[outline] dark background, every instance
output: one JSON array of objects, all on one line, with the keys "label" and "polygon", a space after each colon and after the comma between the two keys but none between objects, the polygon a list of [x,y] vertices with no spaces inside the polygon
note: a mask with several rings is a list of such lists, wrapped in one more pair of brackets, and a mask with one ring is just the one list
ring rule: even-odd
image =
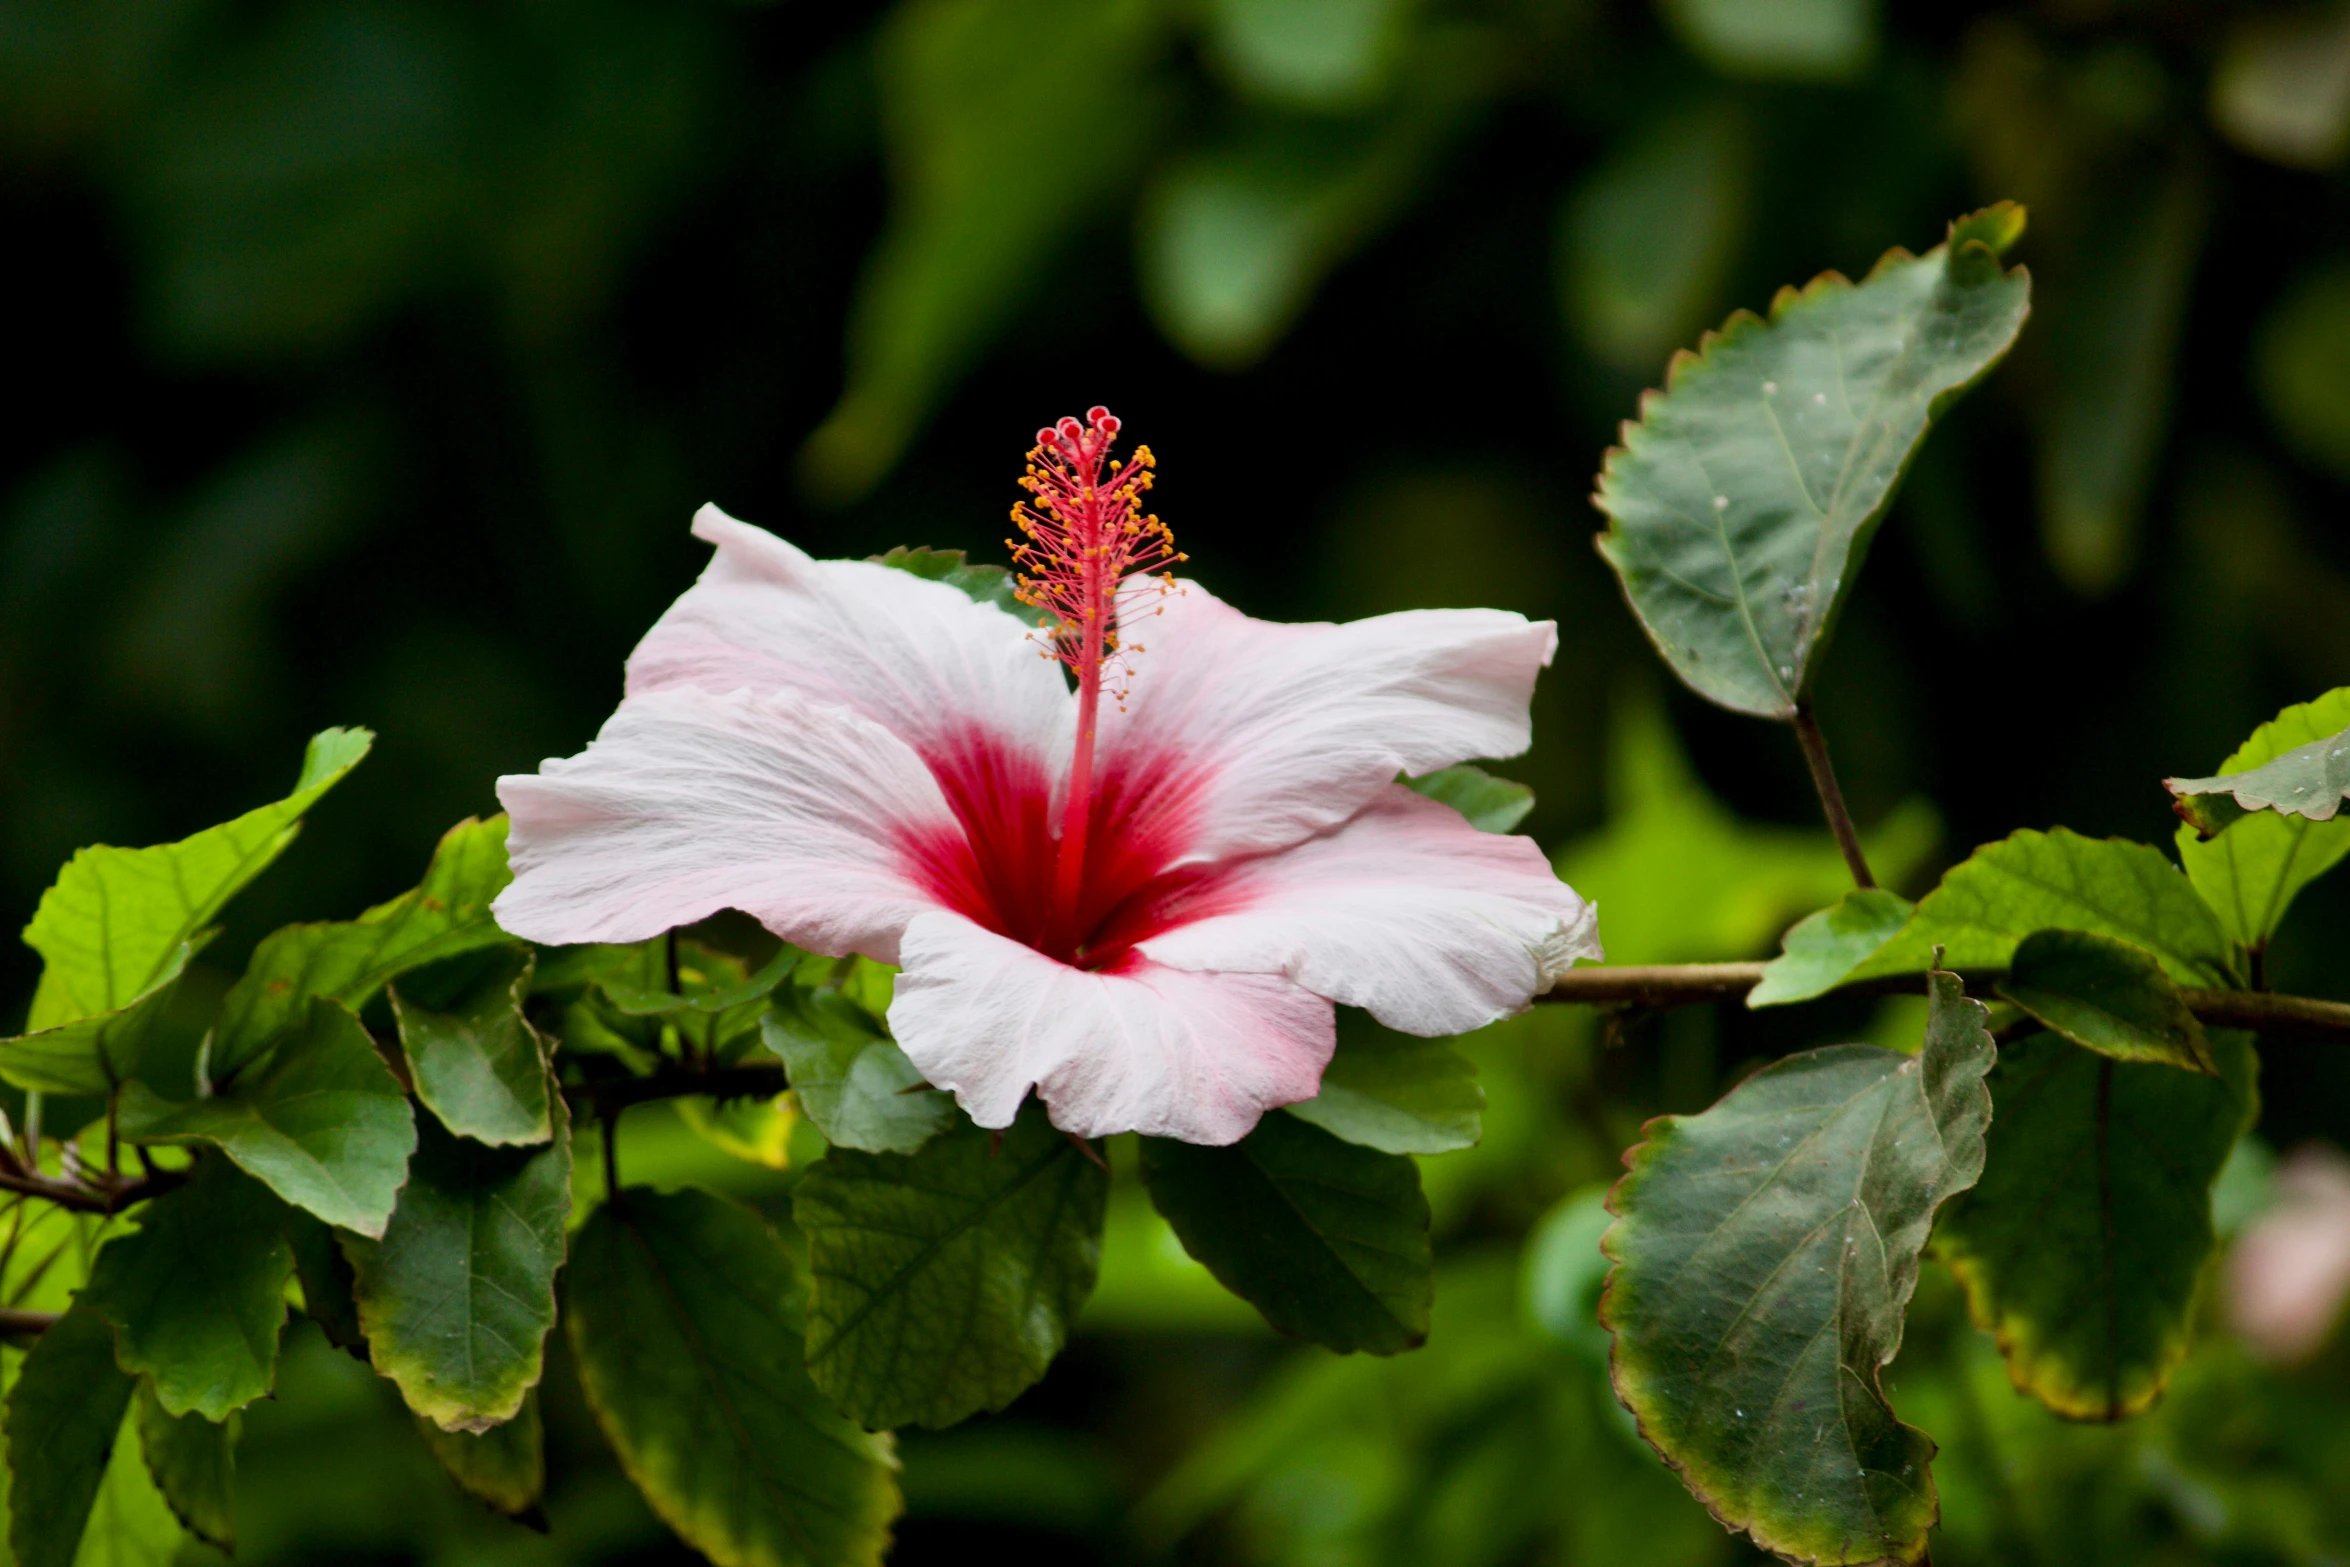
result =
[{"label": "dark background", "polygon": [[[443,827],[493,805],[493,778],[579,748],[612,705],[631,643],[702,565],[689,515],[709,498],[823,556],[933,543],[995,561],[1030,431],[1101,401],[1160,457],[1159,510],[1218,594],[1277,619],[1485,602],[1558,618],[1563,648],[1538,700],[1535,836],[1598,858],[1627,818],[1624,735],[1659,702],[1739,844],[1785,846],[1802,875],[1724,870],[1702,835],[1665,825],[1749,913],[1637,909],[1655,890],[1618,873],[1600,902],[1669,934],[1615,958],[1749,957],[1821,897],[1816,813],[1789,735],[1672,693],[1590,545],[1589,484],[1617,422],[1703,327],[1829,267],[1859,276],[1887,246],[1931,246],[1950,217],[2003,196],[2029,203],[2036,314],[2015,357],[1936,436],[1878,543],[1827,666],[1820,711],[1863,822],[1930,800],[1941,830],[1907,861],[1910,892],[1974,843],[2052,823],[2167,842],[2165,773],[2203,773],[2276,708],[2350,680],[2350,198],[2350,12],[2181,0],[1885,7],[1825,0],[910,0],[895,5],[7,0],[0,8],[0,198],[14,413],[0,428],[0,906],[22,918],[75,845],[172,838],[281,792],[312,729],[366,723],[379,749],[235,913],[215,966],[285,919],[343,917],[408,885]],[[1029,1528],[972,1522],[977,1501],[915,1508],[901,1560],[1004,1545],[1110,1560],[1128,1549],[1125,1505],[1260,1388],[1271,1342],[1147,1326],[1085,1338],[985,1458],[1031,1478],[966,1486]],[[1637,1052],[1602,1051],[1579,1022],[1544,1049],[1583,1065],[1487,1077],[1606,1098],[1502,1160],[1447,1244],[1510,1246],[1553,1196],[1602,1177],[1643,1112],[1702,1104],[1727,1069],[1816,1033],[1735,1016]],[[2267,1141],[2340,1134],[2350,1073],[2316,1047],[2277,1045],[2267,1058]],[[2350,995],[2350,899],[2321,883],[2304,897],[2269,966],[2280,988]],[[391,1507],[365,1547],[390,1560],[574,1549],[451,1523],[463,1550]],[[1281,1561],[1365,1560],[1289,1526],[1224,1521],[1188,1548]],[[558,1452],[611,1481],[589,1427],[557,1409]],[[0,993],[30,996],[33,954],[0,954]],[[278,1558],[360,1551],[288,1526]]]}]

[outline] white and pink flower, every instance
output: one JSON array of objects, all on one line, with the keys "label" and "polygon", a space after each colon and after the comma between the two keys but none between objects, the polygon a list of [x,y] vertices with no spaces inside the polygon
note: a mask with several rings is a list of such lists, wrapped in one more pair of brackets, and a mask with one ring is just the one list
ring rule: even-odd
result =
[{"label": "white and pink flower", "polygon": [[[1151,458],[1107,464],[1118,422],[1099,409],[1039,433],[1015,552],[1026,596],[1051,616],[1044,631],[948,586],[869,561],[822,561],[707,506],[693,524],[717,555],[631,656],[624,701],[585,753],[500,782],[516,879],[494,907],[505,929],[544,944],[639,940],[733,907],[808,950],[902,964],[888,1021],[906,1055],[983,1126],[1007,1127],[1032,1089],[1064,1130],[1089,1137],[1134,1130],[1212,1145],[1239,1140],[1267,1109],[1314,1097],[1334,1044],[1334,1002],[1363,1007],[1388,1026],[1423,1035],[1457,1034],[1519,1011],[1577,959],[1599,957],[1593,914],[1527,839],[1483,833],[1395,779],[1526,749],[1532,686],[1556,647],[1555,626],[1494,610],[1411,611],[1340,625],[1254,621],[1194,585],[1142,573],[1183,559],[1140,505]],[[1147,648],[1118,636],[1147,617]]]}]

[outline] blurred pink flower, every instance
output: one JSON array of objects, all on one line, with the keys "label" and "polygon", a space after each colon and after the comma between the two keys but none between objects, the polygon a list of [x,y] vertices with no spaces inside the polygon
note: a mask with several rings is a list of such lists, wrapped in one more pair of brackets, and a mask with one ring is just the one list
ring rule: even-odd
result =
[{"label": "blurred pink flower", "polygon": [[2350,1289],[2350,1160],[2331,1147],[2313,1144],[2299,1149],[2279,1167],[2274,1177],[2275,1201],[2237,1240],[2226,1262],[2227,1312],[2235,1330],[2259,1357],[2280,1363],[2305,1359],[2322,1346],[2340,1320]]},{"label": "blurred pink flower", "polygon": [[[1527,839],[1483,833],[1394,779],[1527,747],[1531,688],[1556,647],[1555,626],[1494,610],[1409,611],[1346,624],[1278,624],[1248,618],[1197,587],[1136,573],[1180,560],[1162,526],[1139,511],[1150,457],[1105,468],[1116,421],[1101,410],[1039,433],[1020,521],[1024,596],[1051,615],[1042,631],[947,586],[872,562],[818,560],[708,506],[693,525],[718,554],[631,656],[624,702],[583,754],[500,780],[516,877],[495,908],[506,929],[537,942],[635,941],[734,907],[798,946],[903,965],[888,1019],[908,1057],[984,1126],[1007,1127],[1032,1087],[1064,1130],[1091,1137],[1132,1130],[1218,1145],[1238,1140],[1267,1109],[1313,1097],[1334,1045],[1334,1001],[1421,1035],[1457,1034],[1519,1011],[1577,959],[1600,956],[1593,913]],[[1151,615],[1147,648],[1118,640],[1120,612]]]}]

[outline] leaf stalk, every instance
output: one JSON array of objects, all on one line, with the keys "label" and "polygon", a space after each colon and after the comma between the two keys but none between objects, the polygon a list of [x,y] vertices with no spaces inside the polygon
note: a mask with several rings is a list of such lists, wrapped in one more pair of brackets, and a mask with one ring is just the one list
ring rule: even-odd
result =
[{"label": "leaf stalk", "polygon": [[1798,705],[1791,720],[1831,831],[1858,887],[1867,890],[1876,886],[1833,768],[1825,738],[1808,704]]}]

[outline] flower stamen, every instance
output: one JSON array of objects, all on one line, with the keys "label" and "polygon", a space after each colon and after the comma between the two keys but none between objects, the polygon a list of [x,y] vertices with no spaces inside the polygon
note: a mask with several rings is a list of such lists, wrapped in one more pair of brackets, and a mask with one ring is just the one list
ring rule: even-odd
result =
[{"label": "flower stamen", "polygon": [[1123,706],[1132,673],[1121,656],[1131,646],[1121,640],[1121,618],[1143,594],[1164,594],[1174,586],[1169,568],[1185,561],[1165,523],[1142,510],[1142,499],[1155,481],[1155,460],[1147,446],[1113,466],[1108,459],[1122,423],[1104,407],[1090,408],[1083,424],[1069,416],[1039,431],[1020,484],[1031,496],[1010,511],[1021,538],[1006,541],[1018,575],[1017,596],[1046,615],[1040,624],[1047,652],[1071,670],[1079,699],[1077,732],[1063,813],[1055,880],[1059,917],[1074,923],[1083,886],[1098,709],[1107,676],[1121,682],[1111,696]]}]

